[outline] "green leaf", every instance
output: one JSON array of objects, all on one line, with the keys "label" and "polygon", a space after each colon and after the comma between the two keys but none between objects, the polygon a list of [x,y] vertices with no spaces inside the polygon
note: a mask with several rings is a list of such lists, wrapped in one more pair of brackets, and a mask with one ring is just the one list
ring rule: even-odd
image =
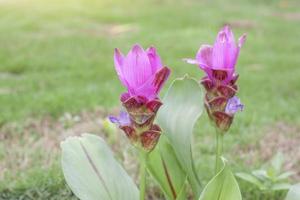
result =
[{"label": "green leaf", "polygon": [[181,167],[179,162],[172,147],[165,136],[162,135],[157,146],[149,155],[147,165],[149,171],[158,183],[162,189],[167,199],[173,200],[177,199],[178,200],[186,200],[185,186],[186,178],[186,174]]},{"label": "green leaf", "polygon": [[279,180],[285,180],[289,178],[290,176],[295,174],[295,172],[290,171],[286,171],[288,172],[285,172],[281,174],[277,177],[277,180],[281,181]]},{"label": "green leaf", "polygon": [[300,198],[300,183],[297,184],[292,186],[289,191],[287,195],[285,200],[299,200]]},{"label": "green leaf", "polygon": [[291,186],[291,184],[287,183],[276,183],[272,185],[271,190],[276,191],[285,190],[289,190]]},{"label": "green leaf", "polygon": [[83,200],[95,200],[99,199],[106,200],[122,200],[126,199],[135,200],[139,200],[139,192],[135,184],[118,162],[114,159],[113,154],[107,145],[100,137],[89,134],[84,134],[80,137],[70,137],[61,143],[62,153],[62,166],[64,175],[67,183],[76,196]]},{"label": "green leaf", "polygon": [[159,112],[157,118],[158,123],[163,130],[163,134],[165,134],[173,148],[180,164],[187,174],[190,183],[194,192],[198,196],[200,193],[200,182],[198,177],[195,171],[195,167],[193,161],[191,149],[191,144],[193,129],[196,122],[202,113],[203,107],[203,94],[200,86],[197,81],[187,76],[184,77],[173,82],[163,100],[164,103]]},{"label": "green leaf", "polygon": [[282,168],[282,166],[284,162],[284,157],[282,153],[280,152],[279,152],[272,158],[271,163],[272,169],[273,167],[276,175],[280,173]]},{"label": "green leaf", "polygon": [[264,185],[254,176],[250,174],[241,172],[240,173],[236,173],[236,176],[241,179],[250,183],[256,186],[261,190],[262,190],[266,189]]},{"label": "green leaf", "polygon": [[266,171],[262,169],[260,170],[256,170],[252,171],[252,174],[259,179],[263,181],[265,181],[270,179],[272,178],[268,175],[267,171]]},{"label": "green leaf", "polygon": [[224,160],[223,161],[224,165],[221,171],[207,184],[202,193],[199,200],[242,200],[242,198],[238,184],[234,176]]}]

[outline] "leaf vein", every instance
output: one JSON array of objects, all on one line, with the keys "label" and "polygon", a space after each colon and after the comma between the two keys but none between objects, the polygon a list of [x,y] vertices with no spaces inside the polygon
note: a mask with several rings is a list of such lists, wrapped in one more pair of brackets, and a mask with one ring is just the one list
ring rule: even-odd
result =
[{"label": "leaf vein", "polygon": [[93,161],[89,155],[87,151],[87,150],[82,143],[81,141],[80,144],[84,152],[84,153],[92,167],[93,171],[95,172],[97,177],[103,185],[105,190],[106,191],[108,195],[110,200],[113,200],[111,195],[106,184],[105,183],[104,179],[103,178],[95,165]]}]

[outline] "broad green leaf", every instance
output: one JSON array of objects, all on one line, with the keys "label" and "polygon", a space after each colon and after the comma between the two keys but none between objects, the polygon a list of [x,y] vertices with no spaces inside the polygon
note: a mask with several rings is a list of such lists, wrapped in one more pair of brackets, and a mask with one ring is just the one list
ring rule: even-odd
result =
[{"label": "broad green leaf", "polygon": [[295,172],[290,171],[286,171],[288,172],[285,172],[281,174],[277,177],[277,180],[280,180],[278,181],[288,179],[290,176],[295,174]]},{"label": "broad green leaf", "polygon": [[202,193],[199,200],[242,200],[242,198],[238,184],[234,176],[225,161],[222,161],[225,163],[221,171],[207,184]]},{"label": "broad green leaf", "polygon": [[262,169],[260,170],[256,170],[252,171],[252,174],[259,179],[263,181],[265,181],[269,179],[270,179],[272,178],[268,175],[267,171],[266,171]]},{"label": "broad green leaf", "polygon": [[126,199],[135,200],[139,200],[139,192],[135,184],[118,162],[114,159],[113,154],[107,145],[100,137],[89,134],[84,134],[80,137],[70,137],[61,143],[62,153],[62,166],[64,175],[67,183],[76,196],[83,200],[122,200]]},{"label": "broad green leaf", "polygon": [[185,186],[186,178],[186,174],[181,167],[179,162],[172,147],[165,136],[163,134],[160,138],[159,142],[155,149],[150,153],[149,158],[147,164],[148,170],[158,183],[162,189],[167,199],[172,200],[176,199],[179,200],[186,200]]},{"label": "broad green leaf", "polygon": [[157,117],[157,121],[173,148],[180,164],[187,174],[190,183],[195,194],[198,196],[200,192],[200,182],[198,177],[195,171],[192,155],[191,148],[191,144],[193,129],[196,122],[202,113],[203,107],[203,94],[200,86],[197,81],[187,76],[184,77],[173,82],[163,100],[164,103],[159,112]]},{"label": "broad green leaf", "polygon": [[261,190],[263,190],[267,188],[254,176],[250,174],[241,172],[240,173],[236,173],[236,176],[243,180],[248,182],[256,186]]},{"label": "broad green leaf", "polygon": [[181,192],[180,190],[179,193],[176,199],[177,200],[186,200],[187,198],[186,188],[185,185],[181,188]]},{"label": "broad green leaf", "polygon": [[271,188],[271,190],[276,191],[285,190],[289,190],[291,188],[291,184],[287,183],[278,183],[274,184]]},{"label": "broad green leaf", "polygon": [[299,200],[300,198],[300,183],[297,184],[292,186],[289,191],[287,195],[285,200]]},{"label": "broad green leaf", "polygon": [[272,158],[271,163],[272,169],[273,167],[276,175],[277,175],[281,172],[282,166],[284,162],[284,158],[282,153],[280,152],[279,152]]}]

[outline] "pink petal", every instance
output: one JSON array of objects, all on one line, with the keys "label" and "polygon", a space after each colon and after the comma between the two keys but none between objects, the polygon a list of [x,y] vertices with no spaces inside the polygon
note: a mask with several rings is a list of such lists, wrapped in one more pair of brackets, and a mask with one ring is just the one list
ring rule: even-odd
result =
[{"label": "pink petal", "polygon": [[227,36],[225,32],[224,31],[220,31],[218,34],[218,35],[213,48],[213,52],[212,54],[213,60],[212,62],[213,68],[218,69],[224,69],[225,67],[224,63],[225,57],[225,51],[227,46],[226,42],[227,40]]},{"label": "pink petal", "polygon": [[153,75],[158,69],[162,68],[162,65],[160,57],[157,53],[156,48],[152,46],[146,50],[150,63]]},{"label": "pink petal", "polygon": [[239,38],[238,43],[238,48],[237,46],[236,51],[233,58],[232,64],[235,66],[239,55],[240,49],[242,47],[246,40],[247,35],[245,34],[244,34]]},{"label": "pink petal", "polygon": [[223,29],[225,32],[227,36],[227,49],[225,51],[225,57],[224,64],[226,68],[230,68],[230,69],[234,68],[235,62],[236,64],[236,59],[237,59],[235,55],[236,55],[237,49],[235,41],[234,35],[230,27],[231,26],[226,25]]},{"label": "pink petal", "polygon": [[143,48],[137,44],[133,46],[131,50],[128,54],[124,61],[123,74],[125,78],[129,84],[131,89],[135,89],[141,86],[142,85],[151,77],[152,73],[151,66],[147,55]]},{"label": "pink petal", "polygon": [[124,55],[118,50],[120,49],[115,48],[114,53],[114,63],[117,74],[120,80],[125,87],[128,87],[128,85],[127,81],[126,81],[122,70],[124,62]]},{"label": "pink petal", "polygon": [[245,42],[246,40],[247,35],[245,34],[243,34],[239,39],[238,43],[238,47],[241,48]]},{"label": "pink petal", "polygon": [[227,37],[229,43],[235,43],[235,40],[234,35],[229,25],[225,25],[222,30],[226,33]]},{"label": "pink petal", "polygon": [[202,69],[207,68],[211,68],[212,66],[212,59],[213,47],[209,45],[202,45],[198,51],[196,55],[196,59],[199,63],[199,64]]},{"label": "pink petal", "polygon": [[158,71],[143,85],[135,91],[135,95],[139,95],[147,97],[150,100],[156,98],[163,85],[168,78],[170,74],[170,69],[166,67],[164,67]]},{"label": "pink petal", "polygon": [[234,42],[232,43],[228,43],[227,46],[227,50],[225,52],[225,57],[224,64],[226,69],[234,69],[237,58],[236,56],[237,54],[238,49],[235,44]]},{"label": "pink petal", "polygon": [[213,65],[214,69],[224,69],[222,70],[229,69],[233,69],[236,61],[236,56],[237,48],[234,40],[234,36],[229,26],[225,26],[218,34],[216,41],[213,48]]}]

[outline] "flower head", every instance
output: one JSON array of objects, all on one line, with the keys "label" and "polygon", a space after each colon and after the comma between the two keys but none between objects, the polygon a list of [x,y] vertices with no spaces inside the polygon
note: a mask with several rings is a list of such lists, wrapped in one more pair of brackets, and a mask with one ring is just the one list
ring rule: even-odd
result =
[{"label": "flower head", "polygon": [[157,53],[155,47],[150,47],[145,51],[140,45],[137,44],[136,43],[125,57],[118,49],[115,49],[114,60],[116,70],[120,80],[127,89],[129,96],[142,96],[150,100],[154,99],[157,97],[160,90],[167,79],[170,73],[169,68],[163,66],[160,57]]},{"label": "flower head", "polygon": [[154,47],[150,47],[145,52],[143,48],[136,44],[125,57],[118,49],[115,49],[114,60],[117,73],[122,84],[127,88],[127,92],[123,93],[120,99],[124,108],[126,109],[126,112],[121,112],[119,117],[108,117],[111,121],[119,126],[130,140],[136,147],[144,149],[146,151],[151,151],[156,145],[161,133],[160,127],[154,123],[155,116],[162,103],[159,99],[158,95],[160,90],[170,74],[170,69],[166,67],[163,67],[161,60]]},{"label": "flower head", "polygon": [[242,110],[243,106],[238,97],[235,96],[238,89],[237,83],[238,76],[235,71],[235,67],[240,49],[244,43],[246,38],[245,34],[240,37],[238,43],[236,44],[234,36],[229,26],[224,26],[218,34],[215,42],[213,46],[207,45],[202,45],[196,55],[196,59],[186,59],[187,62],[191,64],[197,64],[207,75],[201,79],[201,83],[204,87],[206,91],[205,102],[205,107],[210,118],[215,124],[215,126],[223,132],[226,132],[231,126],[235,113]]},{"label": "flower head", "polygon": [[197,64],[200,68],[200,69],[204,70],[207,75],[212,81],[217,82],[227,83],[232,80],[235,76],[235,66],[239,55],[240,49],[243,45],[246,39],[246,35],[244,34],[240,37],[236,45],[235,39],[233,33],[228,25],[227,25],[222,28],[218,34],[215,42],[213,46],[209,45],[202,45],[198,51],[196,55],[196,60],[190,59],[186,59],[187,62],[191,64]]}]

